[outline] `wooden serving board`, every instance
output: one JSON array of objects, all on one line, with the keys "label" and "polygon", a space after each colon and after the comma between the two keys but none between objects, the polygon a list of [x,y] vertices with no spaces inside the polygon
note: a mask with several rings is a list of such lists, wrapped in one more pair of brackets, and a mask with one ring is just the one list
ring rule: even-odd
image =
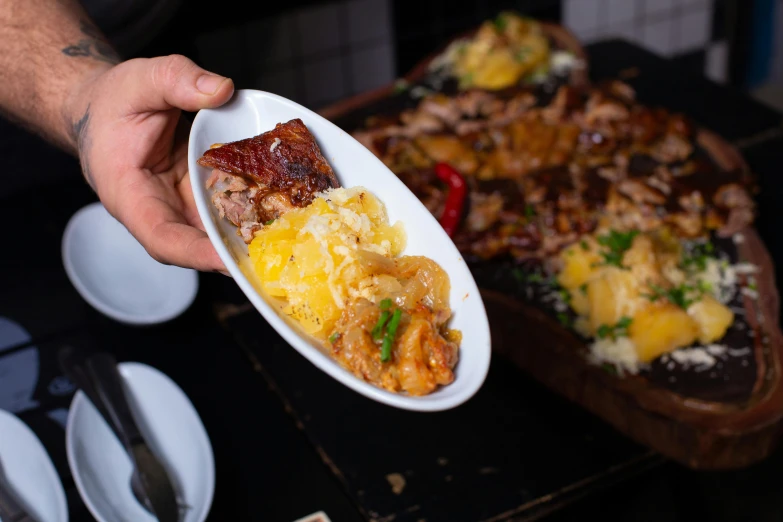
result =
[{"label": "wooden serving board", "polygon": [[[540,309],[497,291],[481,289],[492,327],[493,351],[514,363],[544,385],[595,414],[629,437],[691,468],[708,469],[740,468],[763,459],[774,449],[779,438],[783,416],[783,383],[781,363],[783,359],[783,339],[778,322],[780,306],[771,258],[754,229],[741,231],[746,241],[738,247],[740,258],[761,267],[758,276],[759,297],[757,301],[744,300],[750,324],[758,332],[755,356],[759,378],[751,399],[745,404],[723,404],[682,397],[668,390],[649,386],[642,377],[620,378],[586,362],[583,342]],[[394,85],[356,96],[323,109],[321,114],[343,125],[348,132],[365,117],[373,113],[398,109],[405,102],[395,95]],[[749,170],[743,159],[735,148],[710,131],[699,130],[698,142],[722,168]],[[546,30],[554,41],[573,52],[587,63],[586,54],[573,35],[560,26],[545,24]],[[421,62],[404,78],[410,83],[421,81],[436,53]],[[575,72],[570,80],[573,85],[589,87],[586,68]]]}]

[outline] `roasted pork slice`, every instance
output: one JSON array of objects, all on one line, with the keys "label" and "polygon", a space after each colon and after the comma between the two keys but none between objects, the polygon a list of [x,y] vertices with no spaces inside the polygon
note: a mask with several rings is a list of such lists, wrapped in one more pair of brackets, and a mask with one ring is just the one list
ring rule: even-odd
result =
[{"label": "roasted pork slice", "polygon": [[215,169],[206,186],[214,191],[212,200],[219,213],[239,228],[237,232],[248,244],[253,238],[254,233],[268,221],[276,219],[286,212],[294,208],[307,206],[314,199],[314,195],[327,189],[339,187],[339,183],[331,167],[323,156],[315,139],[300,119],[295,119],[285,123],[280,123],[272,130],[251,138],[214,147],[205,152],[198,164]]}]

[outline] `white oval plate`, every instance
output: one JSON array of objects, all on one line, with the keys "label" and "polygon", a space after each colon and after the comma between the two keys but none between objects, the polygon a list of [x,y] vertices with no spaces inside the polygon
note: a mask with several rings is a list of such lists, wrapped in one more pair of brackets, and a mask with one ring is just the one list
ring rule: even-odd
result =
[{"label": "white oval plate", "polygon": [[11,413],[0,409],[0,464],[4,478],[8,483],[9,488],[17,497],[25,510],[36,520],[42,522],[67,522],[69,518],[66,499],[62,484],[48,454],[39,439],[27,425]]},{"label": "white oval plate", "polygon": [[[320,369],[352,389],[374,400],[403,409],[426,411],[435,411],[453,408],[470,398],[481,386],[487,374],[491,351],[490,332],[485,308],[474,279],[460,253],[438,222],[405,185],[372,153],[347,133],[317,114],[294,102],[270,93],[251,90],[238,90],[229,103],[217,109],[202,110],[196,116],[190,134],[188,157],[193,192],[200,216],[212,242],[233,278],[255,307],[285,340]],[[325,157],[333,168],[343,187],[364,186],[385,202],[391,222],[402,221],[407,235],[406,255],[421,255],[434,259],[448,274],[451,281],[450,305],[453,311],[451,327],[460,330],[463,335],[454,382],[426,396],[416,397],[392,393],[369,384],[356,377],[318,348],[315,342],[299,334],[277,310],[260,294],[253,271],[240,268],[248,256],[247,247],[229,221],[220,218],[210,199],[211,193],[204,187],[211,170],[198,165],[197,161],[212,144],[230,142],[252,137],[274,128],[277,123],[300,118],[317,140]]]},{"label": "white oval plate", "polygon": [[[182,501],[190,507],[181,522],[204,522],[211,507],[215,483],[214,459],[211,445],[205,429],[194,407],[183,391],[167,376],[155,369],[141,363],[119,363],[119,368],[134,416],[145,439],[170,476],[175,490]],[[93,516],[100,522],[155,522],[155,518],[137,502],[130,488],[132,469],[131,461],[123,447],[99,412],[82,392],[78,390],[71,404],[66,430],[66,449],[69,466],[80,495]]]},{"label": "white oval plate", "polygon": [[101,204],[96,202],[82,208],[73,215],[66,227],[62,241],[62,258],[67,275],[81,296],[92,306],[105,315],[120,322],[133,325],[145,325],[161,323],[172,319],[183,313],[192,303],[198,290],[198,276],[196,271],[162,264],[153,259],[125,227],[109,214]]}]

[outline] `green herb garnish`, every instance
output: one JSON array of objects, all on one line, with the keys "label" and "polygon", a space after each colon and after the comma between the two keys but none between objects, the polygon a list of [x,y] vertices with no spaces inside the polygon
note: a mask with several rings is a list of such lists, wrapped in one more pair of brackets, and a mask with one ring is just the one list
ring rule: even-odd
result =
[{"label": "green herb garnish", "polygon": [[681,263],[682,268],[691,271],[702,271],[706,270],[708,260],[712,258],[715,250],[714,245],[708,241],[702,244],[695,245],[690,252],[684,254]]},{"label": "green herb garnish", "polygon": [[495,26],[495,28],[499,31],[503,31],[507,27],[508,21],[504,13],[502,13],[497,16],[493,22]]},{"label": "green herb garnish", "polygon": [[536,212],[534,206],[531,204],[527,204],[525,207],[525,215],[528,220],[529,220],[536,216]]},{"label": "green herb garnish", "polygon": [[587,295],[587,291],[588,287],[587,283],[580,285],[579,289],[583,295]]},{"label": "green herb garnish", "polygon": [[396,334],[402,314],[402,310],[398,308],[394,312],[388,324],[381,348],[381,362],[388,362],[391,357],[392,344]]},{"label": "green herb garnish", "polygon": [[387,335],[383,340],[381,350],[381,362],[388,362],[391,358],[392,339]]},{"label": "green herb garnish", "polygon": [[333,344],[339,339],[340,335],[338,332],[334,332],[329,338],[329,342],[332,344]]},{"label": "green herb garnish", "polygon": [[570,327],[572,325],[572,321],[570,316],[568,314],[564,313],[558,313],[557,316],[558,321],[564,326],[566,327]]},{"label": "green herb garnish", "polygon": [[572,297],[570,293],[567,289],[563,288],[562,288],[558,290],[561,300],[565,303],[570,303],[572,298]]},{"label": "green herb garnish", "polygon": [[668,289],[652,284],[650,286],[654,293],[645,295],[646,298],[653,302],[664,297],[677,306],[687,310],[689,306],[700,299],[705,291],[700,287],[695,287],[686,284],[682,284]]},{"label": "green herb garnish", "polygon": [[402,314],[402,310],[398,308],[394,312],[392,316],[387,328],[387,334],[393,338],[396,334],[401,318]]},{"label": "green herb garnish", "polygon": [[747,285],[747,288],[753,291],[757,291],[757,284],[754,282],[752,282]]},{"label": "green herb garnish", "polygon": [[529,273],[527,280],[532,283],[544,283],[545,281],[544,277],[540,274],[535,272],[530,274]]},{"label": "green herb garnish", "polygon": [[264,226],[268,226],[272,224],[273,222],[274,224],[275,219],[272,219],[264,223],[266,225]]},{"label": "green herb garnish", "polygon": [[639,233],[638,229],[627,232],[619,232],[614,230],[610,230],[609,234],[598,236],[597,241],[601,245],[609,249],[599,254],[604,258],[603,264],[616,266],[620,268],[625,268],[622,264],[623,254],[631,248],[634,239]]},{"label": "green herb garnish", "polygon": [[380,301],[379,306],[382,311],[385,310],[389,309],[392,305],[392,303],[391,299],[387,298]]},{"label": "green herb garnish", "polygon": [[372,330],[371,334],[373,339],[377,341],[382,338],[383,329],[390,315],[389,311],[385,309],[381,314],[376,324]]},{"label": "green herb garnish", "polygon": [[589,249],[589,245],[587,241],[583,239],[583,240],[580,241],[580,245],[581,247],[584,251],[588,251]]},{"label": "green herb garnish", "polygon": [[632,318],[625,316],[623,316],[616,324],[612,326],[604,324],[599,326],[596,333],[597,337],[602,339],[609,337],[615,341],[617,337],[628,336],[628,329],[632,322]]}]

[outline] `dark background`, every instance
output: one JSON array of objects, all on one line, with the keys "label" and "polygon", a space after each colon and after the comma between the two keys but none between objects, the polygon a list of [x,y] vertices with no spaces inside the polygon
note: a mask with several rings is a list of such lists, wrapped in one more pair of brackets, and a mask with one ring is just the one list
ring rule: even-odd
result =
[{"label": "dark background", "polygon": [[[485,520],[471,513],[500,513],[530,505],[526,515],[510,513],[494,520],[531,519],[572,503],[546,520],[582,520],[590,516],[611,520],[683,521],[688,520],[783,520],[783,482],[778,479],[783,456],[780,451],[767,461],[738,472],[693,472],[640,448],[597,419],[547,391],[497,357],[485,387],[476,399],[455,411],[427,418],[373,404],[323,375],[277,337],[252,309],[219,324],[214,313],[222,305],[244,301],[232,282],[220,276],[202,275],[200,297],[188,313],[169,324],[145,330],[120,327],[91,310],[72,289],[60,265],[59,242],[66,221],[77,209],[95,198],[79,178],[77,162],[0,120],[6,175],[0,189],[0,218],[8,223],[25,216],[26,226],[4,231],[3,242],[17,247],[0,259],[0,315],[13,318],[30,329],[46,378],[57,378],[56,350],[73,343],[109,348],[122,360],[143,361],[169,374],[192,399],[210,435],[216,457],[217,487],[210,520],[290,520],[324,508],[335,522],[374,519],[418,521]],[[304,2],[267,3],[224,0],[218,7],[214,2],[185,2],[152,42],[128,56],[182,53],[217,72],[232,76],[239,88],[266,88],[316,107],[388,82],[408,69],[449,37],[508,7],[554,22],[565,17],[564,2],[557,0],[488,1],[462,0]],[[641,100],[685,111],[738,146],[762,181],[759,228],[776,261],[783,261],[783,246],[775,235],[783,212],[783,191],[778,179],[783,150],[779,116],[744,97],[752,53],[746,37],[753,32],[752,2],[711,1],[710,42],[730,42],[725,90],[702,78],[709,49],[693,50],[665,61],[624,42],[599,43],[588,48],[596,77],[612,76],[626,67],[638,67],[641,75],[633,82]],[[67,471],[59,428],[54,430],[50,413],[67,408],[69,397],[49,398],[40,390],[41,408],[19,414],[40,435],[62,475],[74,521],[89,520]],[[409,483],[403,496],[392,496],[384,474],[394,471],[405,472]],[[636,5],[635,25],[646,26],[648,0],[626,0]],[[669,1],[672,17],[693,9],[693,0]],[[416,440],[410,433],[413,428],[442,439]],[[31,347],[21,345],[1,354],[3,358]],[[594,0],[605,7],[612,0]]]}]

